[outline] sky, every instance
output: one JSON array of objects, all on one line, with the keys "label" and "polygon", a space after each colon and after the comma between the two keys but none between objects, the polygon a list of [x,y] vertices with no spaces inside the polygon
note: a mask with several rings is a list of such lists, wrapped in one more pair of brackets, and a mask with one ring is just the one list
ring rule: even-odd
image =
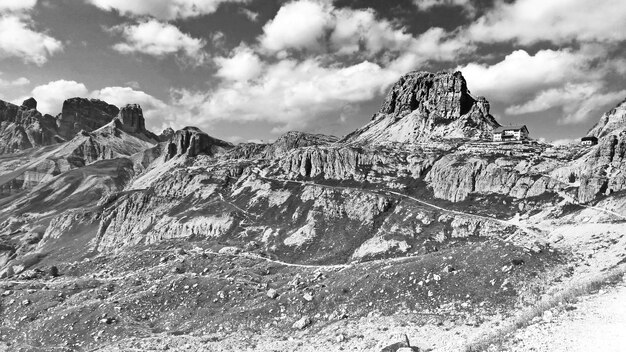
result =
[{"label": "sky", "polygon": [[367,123],[378,109],[391,85],[408,71],[462,71],[472,96],[485,96],[491,104],[491,112],[501,124],[527,124],[533,138],[562,143],[582,137],[604,113],[626,98],[626,1],[618,0],[288,0],[0,0],[0,99],[17,103],[33,95],[41,112],[57,115],[65,99],[77,96],[100,99],[119,106],[134,102],[142,105],[147,127],[157,133],[167,127],[197,126],[210,135],[236,143],[250,141],[272,141],[287,131],[296,130],[342,136]]}]

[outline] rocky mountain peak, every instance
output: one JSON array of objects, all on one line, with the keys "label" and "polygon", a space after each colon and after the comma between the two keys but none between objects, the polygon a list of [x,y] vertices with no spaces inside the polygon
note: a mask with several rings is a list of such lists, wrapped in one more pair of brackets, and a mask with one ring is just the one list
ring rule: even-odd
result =
[{"label": "rocky mountain peak", "polygon": [[131,133],[141,133],[146,132],[145,125],[145,120],[140,105],[136,104],[128,104],[120,110],[117,118],[122,124],[121,128],[126,132]]},{"label": "rocky mountain peak", "polygon": [[445,72],[434,73],[419,71],[415,71],[402,76],[399,81],[394,84],[388,94],[378,114],[394,115],[399,118],[417,110],[427,113],[436,112],[442,119],[454,119],[468,112],[475,100],[468,93],[465,79],[460,72],[449,73]]},{"label": "rocky mountain peak", "polygon": [[167,145],[165,157],[165,161],[175,157],[184,155],[190,157],[194,157],[203,154],[211,156],[222,150],[233,148],[232,144],[212,137],[202,131],[198,128],[189,126],[175,132]]},{"label": "rocky mountain peak", "polygon": [[111,122],[119,114],[119,109],[115,106],[97,99],[77,98],[66,99],[63,104],[61,115],[57,116],[57,124],[59,131],[59,135],[69,140],[80,130],[93,131]]},{"label": "rocky mountain peak", "polygon": [[24,107],[29,110],[32,110],[37,108],[37,101],[32,97],[30,97],[22,102],[21,106]]},{"label": "rocky mountain peak", "polygon": [[347,136],[344,140],[350,142],[414,142],[435,139],[458,138],[467,138],[476,139],[486,137],[498,124],[489,112],[490,105],[484,97],[475,98],[470,95],[465,79],[460,72],[441,72],[435,73],[416,71],[404,75],[393,85],[379,111],[368,125]]},{"label": "rocky mountain peak", "polygon": [[596,125],[588,132],[587,136],[591,136],[599,138],[609,135],[622,130],[626,129],[626,99],[621,102],[614,108],[602,115],[602,116]]},{"label": "rocky mountain peak", "polygon": [[169,128],[164,129],[158,137],[160,141],[164,142],[165,141],[169,141],[171,138],[175,133],[175,132],[171,127],[167,127]]}]

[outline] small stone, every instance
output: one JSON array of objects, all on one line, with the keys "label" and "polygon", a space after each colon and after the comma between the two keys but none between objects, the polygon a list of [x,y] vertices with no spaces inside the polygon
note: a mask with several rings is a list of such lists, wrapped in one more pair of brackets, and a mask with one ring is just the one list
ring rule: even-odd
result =
[{"label": "small stone", "polygon": [[306,301],[311,302],[313,300],[313,296],[309,293],[308,292],[304,294],[303,297]]},{"label": "small stone", "polygon": [[21,304],[25,306],[28,305],[30,305],[31,301],[30,303],[30,300],[26,299],[22,301]]},{"label": "small stone", "polygon": [[269,289],[266,294],[270,299],[274,299],[278,297],[278,293],[277,290],[273,289]]},{"label": "small stone", "polygon": [[59,274],[59,269],[55,266],[51,266],[49,269],[49,275],[52,277],[57,277],[61,274]]},{"label": "small stone", "polygon": [[302,318],[295,322],[292,326],[292,328],[301,330],[305,328],[309,325],[310,325],[312,321],[311,320],[308,316],[303,316]]},{"label": "small stone", "polygon": [[549,323],[552,321],[554,315],[551,310],[548,310],[544,312],[542,318],[544,322]]}]

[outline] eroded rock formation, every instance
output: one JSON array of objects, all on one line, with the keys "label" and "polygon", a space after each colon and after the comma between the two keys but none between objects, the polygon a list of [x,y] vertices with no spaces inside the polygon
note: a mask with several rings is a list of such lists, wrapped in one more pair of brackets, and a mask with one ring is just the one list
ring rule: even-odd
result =
[{"label": "eroded rock formation", "polygon": [[460,72],[451,73],[447,72],[432,73],[426,72],[412,72],[402,77],[390,90],[379,112],[375,114],[370,123],[347,136],[343,141],[347,142],[376,143],[394,142],[409,143],[437,139],[466,138],[477,139],[489,137],[493,128],[500,126],[489,113],[489,104],[484,97],[474,98],[469,93],[465,79]]}]

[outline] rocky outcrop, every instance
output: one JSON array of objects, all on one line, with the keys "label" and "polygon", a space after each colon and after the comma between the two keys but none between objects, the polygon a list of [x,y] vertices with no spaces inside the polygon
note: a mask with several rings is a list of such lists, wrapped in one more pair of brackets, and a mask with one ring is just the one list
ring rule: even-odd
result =
[{"label": "rocky outcrop", "polygon": [[36,110],[37,106],[37,102],[33,97],[27,98],[29,99],[24,100],[21,106],[29,110]]},{"label": "rocky outcrop", "polygon": [[203,154],[213,156],[218,153],[233,148],[232,144],[212,137],[195,127],[185,127],[184,129],[176,131],[176,132],[167,145],[167,149],[165,159],[168,160],[178,156],[184,155],[190,157],[194,157]]},{"label": "rocky outcrop", "polygon": [[57,117],[56,123],[58,128],[58,134],[67,140],[71,139],[81,130],[88,132],[93,131],[111,122],[118,114],[120,110],[115,106],[100,100],[95,99],[77,98],[72,98],[64,101],[62,111]]},{"label": "rocky outcrop", "polygon": [[47,145],[61,142],[63,139],[57,135],[55,119],[49,115],[42,116],[33,106],[36,106],[36,101],[31,98],[24,102],[26,105],[19,106],[6,102],[0,100],[0,154],[12,153],[21,150],[43,145]]},{"label": "rocky outcrop", "polygon": [[146,133],[145,122],[141,107],[137,104],[128,104],[119,111],[118,119],[122,122],[121,129],[129,133]]},{"label": "rocky outcrop", "polygon": [[477,139],[489,137],[492,130],[499,125],[489,113],[489,104],[485,98],[475,98],[470,95],[464,78],[460,72],[451,73],[445,72],[434,73],[422,72],[413,72],[404,76],[392,87],[379,111],[369,124],[345,137],[343,141],[347,142],[368,143],[380,143],[391,142],[408,143],[439,139],[464,138]]},{"label": "rocky outcrop", "polygon": [[282,156],[291,150],[311,146],[320,146],[329,145],[337,141],[337,137],[319,134],[314,134],[294,131],[290,131],[279,138],[266,149],[264,153],[264,157],[280,157]]},{"label": "rocky outcrop", "polygon": [[623,131],[619,133],[614,132],[602,138],[599,143],[593,148],[580,160],[574,163],[580,178],[580,185],[578,191],[578,200],[585,203],[591,201],[600,195],[608,195],[614,192],[626,190],[626,132]]},{"label": "rocky outcrop", "polygon": [[595,126],[589,131],[588,136],[593,136],[599,138],[599,143],[588,150],[587,154],[554,172],[564,178],[569,177],[579,183],[577,194],[578,201],[585,203],[590,202],[600,196],[609,195],[614,192],[626,190],[626,143],[626,99],[603,115]]},{"label": "rocky outcrop", "polygon": [[164,129],[158,137],[161,142],[169,141],[173,136],[174,136],[175,132],[171,127],[167,127],[169,128]]},{"label": "rocky outcrop", "polygon": [[424,180],[433,191],[435,197],[455,202],[466,200],[472,194],[498,194],[520,199],[538,196],[556,189],[562,183],[547,176],[527,170],[524,159],[514,159],[503,157],[494,160],[478,156],[450,154],[435,162]]},{"label": "rocky outcrop", "polygon": [[604,114],[602,116],[596,125],[588,132],[587,136],[593,136],[599,138],[607,136],[615,132],[617,133],[626,129],[626,100],[624,100],[611,110]]}]

